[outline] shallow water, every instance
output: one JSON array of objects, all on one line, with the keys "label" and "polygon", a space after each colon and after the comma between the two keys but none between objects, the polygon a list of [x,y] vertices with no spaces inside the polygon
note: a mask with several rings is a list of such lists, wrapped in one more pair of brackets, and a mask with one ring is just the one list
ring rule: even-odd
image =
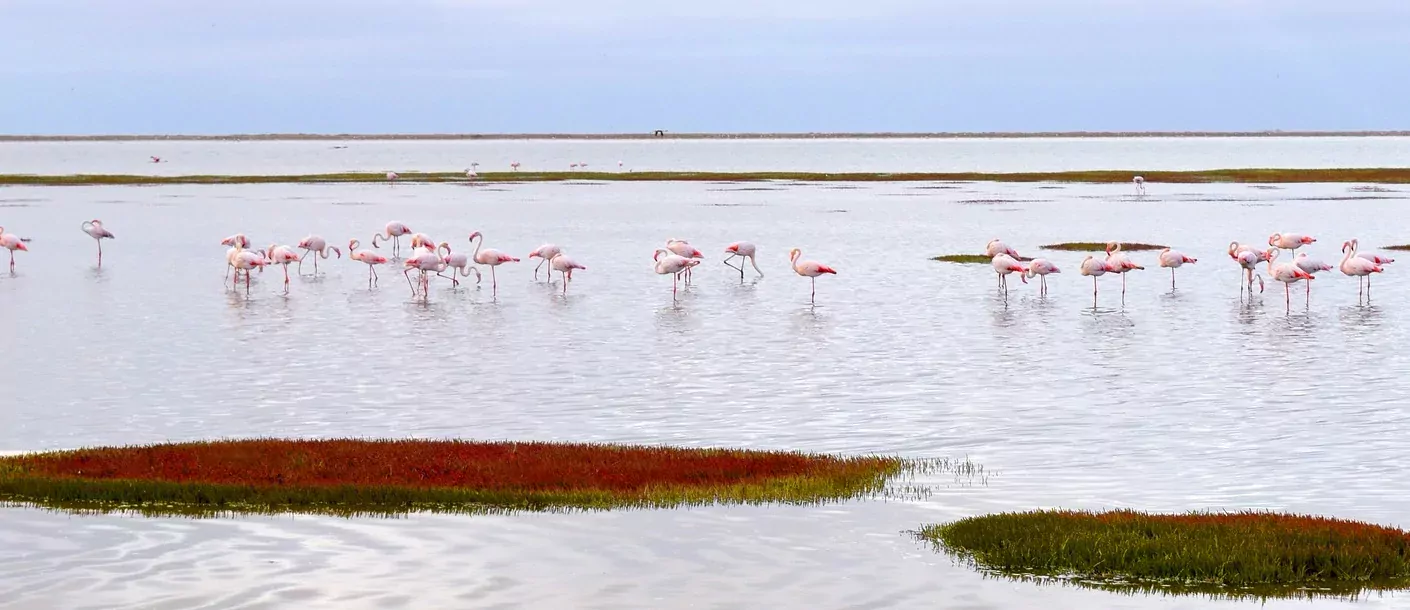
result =
[{"label": "shallow water", "polygon": [[[986,579],[910,538],[904,530],[974,514],[1031,508],[1270,509],[1334,515],[1406,527],[1410,420],[1404,411],[1410,288],[1394,267],[1375,283],[1372,305],[1359,305],[1354,280],[1330,273],[1316,280],[1309,307],[1296,291],[1290,312],[1276,284],[1247,305],[1238,300],[1238,271],[1222,252],[1232,238],[1259,244],[1276,230],[1313,233],[1312,253],[1335,264],[1341,240],[1358,236],[1364,246],[1406,242],[1404,190],[1360,191],[1353,185],[1151,185],[1151,196],[1136,201],[1127,185],[930,184],[816,184],[559,183],[507,185],[298,185],[0,188],[0,225],[33,239],[12,275],[0,273],[1,451],[255,435],[435,437],[640,442],[970,458],[992,472],[986,484],[937,476],[931,498],[813,507],[724,507],[579,515],[417,516],[395,520],[300,517],[187,520],[71,516],[15,507],[0,511],[0,607],[680,607],[1205,607],[1204,599],[1139,597]],[[458,245],[472,229],[486,232],[487,245],[520,255],[553,240],[587,266],[567,288],[533,281],[529,262],[500,267],[498,300],[485,285],[454,290],[438,280],[427,303],[412,301],[405,280],[389,268],[371,291],[361,263],[327,260],[323,277],[296,277],[285,296],[277,269],[258,275],[249,295],[222,285],[222,237],[241,230],[258,243],[292,243],[313,230],[338,243],[371,234],[392,218]],[[1176,293],[1151,253],[1131,254],[1152,269],[1131,274],[1123,306],[1119,278],[1101,278],[1097,308],[1074,252],[1047,255],[1062,267],[1046,300],[1016,281],[1005,303],[987,267],[931,262],[930,255],[978,251],[995,235],[1028,254],[1043,242],[1109,239],[1169,243],[1202,260],[1179,271]],[[670,237],[688,238],[710,256],[676,305],[667,278],[651,273],[651,251]],[[739,238],[757,242],[766,278],[746,281],[719,263],[722,246]],[[818,281],[817,306],[809,305],[808,283],[786,267],[790,246],[839,269]],[[100,271],[79,220],[100,217],[114,233]],[[1410,607],[1405,594],[1369,597],[1379,607]]]},{"label": "shallow water", "polygon": [[[520,161],[522,171],[562,171],[582,162],[592,171],[631,171],[982,172],[1057,171],[1115,169],[1142,171],[1264,167],[1293,168],[1410,167],[1410,137],[1381,137],[1060,138],[660,140],[259,141],[0,142],[0,174],[120,174],[175,175],[210,174],[243,175],[408,171],[461,171],[478,161],[480,171],[508,171],[511,162]],[[161,157],[162,163],[151,163],[150,156]]]}]

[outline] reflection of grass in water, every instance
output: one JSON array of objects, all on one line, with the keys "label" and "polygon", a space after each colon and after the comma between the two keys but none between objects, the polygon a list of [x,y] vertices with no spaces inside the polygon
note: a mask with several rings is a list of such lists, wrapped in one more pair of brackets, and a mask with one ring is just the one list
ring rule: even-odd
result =
[{"label": "reflection of grass in water", "polygon": [[1231,598],[1308,597],[1351,597],[1364,591],[1410,588],[1410,534],[1397,529],[1358,522],[1306,516],[1255,512],[1220,514],[1153,515],[1131,511],[1102,512],[1036,511],[972,517],[944,525],[925,526],[916,535],[987,573],[1024,580],[1059,581],[1085,587],[1133,593],[1201,594]]},{"label": "reflection of grass in water", "polygon": [[[1104,252],[1109,242],[1065,242],[1053,244],[1041,245],[1041,249],[1060,251],[1095,252]],[[1161,250],[1167,246],[1142,243],[1128,242],[1120,242],[1122,251],[1138,251]]]},{"label": "reflection of grass in water", "polygon": [[873,496],[904,496],[925,493],[921,488],[892,486],[893,479],[937,471],[975,474],[975,464],[942,460],[909,460],[886,456],[843,457],[805,453],[588,444],[440,441],[318,440],[256,439],[88,449],[0,457],[0,501],[74,511],[131,512],[152,515],[215,516],[230,513],[316,513],[342,515],[393,515],[415,512],[491,513],[649,508],[713,504],[812,504]]},{"label": "reflection of grass in water", "polygon": [[[525,182],[594,180],[609,181],[680,181],[741,182],[766,180],[880,182],[900,181],[961,182],[965,181],[1129,183],[1134,175],[1141,174],[1149,185],[1164,183],[1293,183],[1326,182],[1410,183],[1410,168],[1355,169],[1227,169],[1172,172],[1126,170],[1008,173],[834,173],[812,172],[701,172],[679,171],[643,172],[598,172],[576,171],[540,172],[487,172],[478,175],[474,182]],[[288,175],[200,175],[178,176],[104,175],[73,175],[61,176],[12,174],[0,175],[0,185],[131,185],[198,184],[387,182],[384,172]],[[462,172],[407,172],[401,173],[397,182],[471,182]]]}]

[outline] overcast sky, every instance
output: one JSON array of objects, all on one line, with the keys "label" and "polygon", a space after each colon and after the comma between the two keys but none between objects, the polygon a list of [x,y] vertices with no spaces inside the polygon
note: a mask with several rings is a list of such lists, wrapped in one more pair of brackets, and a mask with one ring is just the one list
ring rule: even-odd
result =
[{"label": "overcast sky", "polygon": [[771,131],[916,131],[1406,129],[1410,121],[1410,0],[121,0],[0,0],[0,133],[511,132]]}]

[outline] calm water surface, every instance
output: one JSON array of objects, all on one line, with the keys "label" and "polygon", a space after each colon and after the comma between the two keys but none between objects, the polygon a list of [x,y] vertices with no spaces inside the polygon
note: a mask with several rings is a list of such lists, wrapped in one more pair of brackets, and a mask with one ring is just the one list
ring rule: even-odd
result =
[{"label": "calm water surface", "polygon": [[[579,515],[415,516],[397,520],[297,517],[191,520],[71,516],[15,507],[0,512],[0,606],[18,608],[480,607],[1179,608],[1232,604],[1195,598],[1136,597],[983,578],[908,537],[904,530],[974,514],[1031,508],[1272,509],[1335,515],[1409,527],[1410,423],[1402,397],[1409,393],[1410,284],[1395,267],[1376,283],[1372,304],[1358,304],[1354,280],[1330,273],[1316,280],[1310,304],[1286,309],[1280,285],[1241,305],[1238,270],[1222,253],[1231,239],[1260,243],[1277,230],[1314,233],[1312,253],[1335,263],[1342,239],[1378,245],[1408,242],[1404,191],[1364,192],[1351,185],[1152,185],[1150,197],[1134,200],[1128,186],[964,184],[557,184],[482,187],[455,185],[286,185],[0,189],[0,225],[33,239],[13,274],[0,274],[0,450],[28,450],[253,435],[471,438],[641,442],[969,458],[992,471],[986,485],[936,476],[930,498],[821,507],[724,507]],[[479,229],[491,246],[523,255],[546,240],[558,243],[586,266],[567,290],[533,279],[530,263],[501,267],[499,292],[435,284],[428,303],[412,301],[405,281],[389,268],[371,291],[362,264],[328,260],[324,276],[296,278],[285,295],[277,271],[259,274],[249,296],[222,286],[222,237],[241,230],[260,243],[293,243],[311,231],[342,243],[395,219],[457,245]],[[1046,299],[1017,281],[1006,302],[987,267],[932,263],[931,255],[977,251],[995,235],[1027,253],[1051,241],[1118,239],[1169,243],[1202,260],[1180,271],[1176,293],[1150,252],[1132,255],[1152,269],[1132,274],[1123,305],[1117,278],[1103,278],[1097,306],[1071,252],[1049,256],[1063,268]],[[678,304],[672,305],[669,279],[651,273],[651,250],[672,236],[689,239],[710,256]],[[740,238],[757,242],[766,278],[744,282],[718,262],[722,246]],[[786,264],[791,246],[840,270],[818,282],[817,306]],[[78,222],[95,216],[115,233],[100,271]],[[1378,607],[1410,607],[1404,593],[1363,600]],[[1322,601],[1268,603],[1272,608],[1347,605]]]}]

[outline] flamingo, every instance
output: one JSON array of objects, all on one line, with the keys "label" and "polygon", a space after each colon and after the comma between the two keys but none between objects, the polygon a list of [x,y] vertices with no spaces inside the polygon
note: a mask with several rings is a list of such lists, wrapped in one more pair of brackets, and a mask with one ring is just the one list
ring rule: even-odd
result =
[{"label": "flamingo", "polygon": [[249,294],[251,278],[250,269],[258,268],[262,271],[269,262],[263,252],[244,249],[241,245],[236,245],[234,255],[230,259],[236,275],[236,283],[238,283],[239,272],[243,270],[245,274],[247,293]]},{"label": "flamingo", "polygon": [[220,243],[225,246],[238,246],[243,249],[249,247],[250,243],[249,239],[243,233],[238,233],[223,239]]},{"label": "flamingo", "polygon": [[25,243],[28,239],[22,238],[15,234],[11,233],[6,233],[4,227],[0,227],[0,246],[9,250],[10,254],[10,268],[13,273],[15,265],[14,253],[16,250],[23,251],[29,251]]},{"label": "flamingo", "polygon": [[[704,259],[703,253],[684,240],[674,239],[668,239],[666,243],[666,247],[670,252],[683,257],[689,258]],[[689,285],[692,278],[692,267],[685,268],[684,272],[687,285]]]},{"label": "flamingo", "polygon": [[1005,254],[1015,259],[1021,259],[1020,255],[1013,249],[997,238],[995,238],[986,244],[985,253],[987,257],[992,258],[1000,254]]},{"label": "flamingo", "polygon": [[395,172],[390,171],[386,173],[386,179],[390,182],[394,182],[399,179],[399,174]]},{"label": "flamingo", "polygon": [[580,168],[586,170],[587,166],[589,165],[585,162],[579,162],[579,164],[578,164]]},{"label": "flamingo", "polygon": [[348,249],[350,253],[350,259],[368,264],[369,274],[369,287],[370,289],[377,279],[374,266],[387,263],[387,258],[370,250],[357,250],[360,242],[355,239],[351,239],[348,245]]},{"label": "flamingo", "polygon": [[1175,269],[1176,269],[1187,263],[1192,264],[1196,263],[1197,259],[1188,256],[1182,253],[1165,247],[1158,256],[1159,266],[1171,268],[1171,290],[1175,291]]},{"label": "flamingo", "polygon": [[[1394,261],[1396,260],[1387,256],[1370,253],[1362,253],[1358,252],[1355,256],[1368,260],[1379,265],[1383,265],[1396,262]],[[1359,250],[1359,240],[1354,238],[1350,242],[1352,245],[1353,249]]]},{"label": "flamingo", "polygon": [[1027,284],[1027,270],[1021,264],[1008,254],[1001,253],[994,256],[991,265],[998,275],[999,288],[1007,296],[1008,289],[1006,279],[1008,274],[1018,271],[1020,279],[1023,283]]},{"label": "flamingo", "polygon": [[1118,242],[1110,242],[1107,246],[1107,261],[1108,271],[1122,275],[1123,284],[1122,291],[1123,300],[1126,290],[1126,273],[1132,270],[1144,270],[1144,267],[1129,260],[1125,253],[1121,251],[1121,244]]},{"label": "flamingo", "polygon": [[401,236],[411,233],[411,229],[406,225],[397,221],[390,221],[385,227],[385,235],[381,234],[374,234],[372,241],[373,248],[379,248],[379,239],[383,241],[394,241],[393,252],[393,259],[399,255],[400,239]]},{"label": "flamingo", "polygon": [[412,295],[416,296],[416,288],[412,283],[409,277],[409,271],[414,269],[420,271],[419,282],[422,288],[422,294],[424,298],[429,298],[429,281],[428,272],[434,272],[438,274],[446,269],[447,265],[437,253],[428,247],[418,248],[404,263],[404,275],[412,289]]},{"label": "flamingo", "polygon": [[811,278],[812,290],[810,297],[810,302],[815,302],[816,288],[816,278],[823,274],[834,274],[838,273],[830,267],[819,262],[810,260],[799,260],[801,256],[801,250],[797,248],[793,248],[790,252],[790,261],[792,269],[799,275]]},{"label": "flamingo", "polygon": [[456,276],[469,277],[473,271],[477,279],[477,284],[483,279],[478,269],[471,264],[469,255],[458,252],[452,252],[449,242],[442,242],[437,249],[438,254],[443,249],[442,260],[451,271],[451,276],[441,276],[453,280],[453,286],[458,287],[459,281]]},{"label": "flamingo", "polygon": [[412,233],[410,239],[410,244],[413,249],[423,249],[436,250],[436,242],[429,235],[422,233]]},{"label": "flamingo", "polygon": [[149,157],[152,163],[159,163],[161,162],[161,158],[157,156],[151,156]]},{"label": "flamingo", "polygon": [[572,273],[574,269],[581,269],[586,270],[585,266],[579,264],[560,252],[554,255],[549,260],[550,270],[556,270],[563,274],[563,294],[566,295],[567,282],[571,281]]},{"label": "flamingo", "polygon": [[1084,276],[1091,276],[1093,279],[1093,285],[1094,307],[1096,302],[1098,289],[1097,282],[1097,278],[1112,270],[1108,262],[1096,260],[1093,255],[1087,255],[1081,263],[1079,269],[1079,273]]},{"label": "flamingo", "polygon": [[1028,265],[1027,277],[1032,277],[1036,276],[1040,277],[1040,295],[1047,295],[1046,277],[1048,274],[1061,273],[1061,271],[1057,266],[1046,259],[1040,258],[1034,258]]},{"label": "flamingo", "polygon": [[1242,301],[1245,284],[1251,299],[1253,281],[1257,277],[1261,294],[1264,289],[1264,283],[1262,277],[1256,273],[1256,264],[1268,261],[1268,252],[1255,250],[1251,247],[1235,241],[1231,243],[1228,249],[1229,256],[1244,270],[1245,282],[1241,283],[1240,296]]},{"label": "flamingo", "polygon": [[575,162],[570,164],[570,170],[576,170],[579,166],[579,164]]},{"label": "flamingo", "polygon": [[1358,277],[1358,300],[1362,294],[1362,278],[1365,279],[1364,293],[1368,300],[1370,295],[1370,274],[1383,272],[1382,266],[1368,258],[1357,255],[1358,241],[1354,239],[1343,243],[1342,249],[1344,256],[1339,266],[1344,275]]},{"label": "flamingo", "polygon": [[284,274],[284,282],[286,286],[290,283],[289,277],[287,271],[287,266],[292,263],[301,261],[300,256],[291,247],[284,245],[277,245],[271,244],[265,251],[270,264],[278,264],[283,266]]},{"label": "flamingo", "polygon": [[[1298,253],[1293,262],[1298,268],[1312,275],[1315,275],[1320,272],[1334,270],[1333,266],[1317,259],[1312,259],[1306,252]],[[1310,305],[1310,283],[1305,284],[1306,290],[1306,301]]]},{"label": "flamingo", "polygon": [[[537,280],[537,273],[544,263],[550,261],[553,257],[562,252],[559,246],[550,243],[544,244],[530,253],[527,258],[534,258],[536,257],[541,259],[539,263],[535,268],[534,279]],[[551,272],[550,272],[548,281],[551,281]]]},{"label": "flamingo", "polygon": [[700,264],[701,259],[688,258],[675,254],[665,248],[658,248],[654,253],[653,258],[655,262],[654,269],[655,273],[664,275],[670,273],[673,277],[673,302],[677,297],[677,285],[680,273]]},{"label": "flamingo", "polygon": [[468,179],[472,181],[476,179],[478,175],[474,169],[467,168],[465,171],[465,174]]},{"label": "flamingo", "polygon": [[98,266],[101,267],[102,259],[102,240],[116,238],[113,234],[104,228],[101,220],[95,219],[81,223],[81,230],[93,238],[94,238],[98,246]]},{"label": "flamingo", "polygon": [[304,250],[304,255],[300,257],[298,270],[301,275],[302,260],[312,254],[314,265],[314,275],[318,274],[318,258],[327,259],[329,249],[341,259],[341,251],[335,246],[329,245],[325,239],[318,235],[310,234],[298,242],[296,248]]},{"label": "flamingo", "polygon": [[725,248],[725,251],[728,256],[723,260],[724,264],[739,271],[741,276],[741,282],[744,280],[745,272],[742,259],[738,267],[736,267],[729,262],[736,257],[748,260],[761,278],[764,275],[757,265],[756,258],[756,246],[749,242],[734,242]]},{"label": "flamingo", "polygon": [[469,240],[476,245],[472,258],[476,264],[490,266],[492,277],[492,296],[497,296],[497,280],[495,274],[495,269],[498,265],[508,262],[519,262],[520,259],[493,249],[481,249],[484,239],[483,235],[478,231],[470,233]]},{"label": "flamingo", "polygon": [[518,171],[520,164],[518,161],[513,161],[510,165],[513,171]]},{"label": "flamingo", "polygon": [[1268,243],[1269,245],[1279,249],[1285,249],[1291,252],[1304,245],[1308,245],[1316,242],[1315,238],[1306,235],[1290,233],[1275,233],[1269,236]]},{"label": "flamingo", "polygon": [[1143,177],[1138,175],[1133,178],[1133,182],[1136,188],[1137,194],[1138,196],[1146,194],[1145,181]]},{"label": "flamingo", "polygon": [[1279,251],[1271,248],[1268,252],[1268,272],[1271,279],[1285,283],[1285,304],[1290,308],[1290,284],[1304,280],[1310,281],[1315,279],[1313,275],[1301,269],[1297,265],[1290,263],[1276,263]]}]

